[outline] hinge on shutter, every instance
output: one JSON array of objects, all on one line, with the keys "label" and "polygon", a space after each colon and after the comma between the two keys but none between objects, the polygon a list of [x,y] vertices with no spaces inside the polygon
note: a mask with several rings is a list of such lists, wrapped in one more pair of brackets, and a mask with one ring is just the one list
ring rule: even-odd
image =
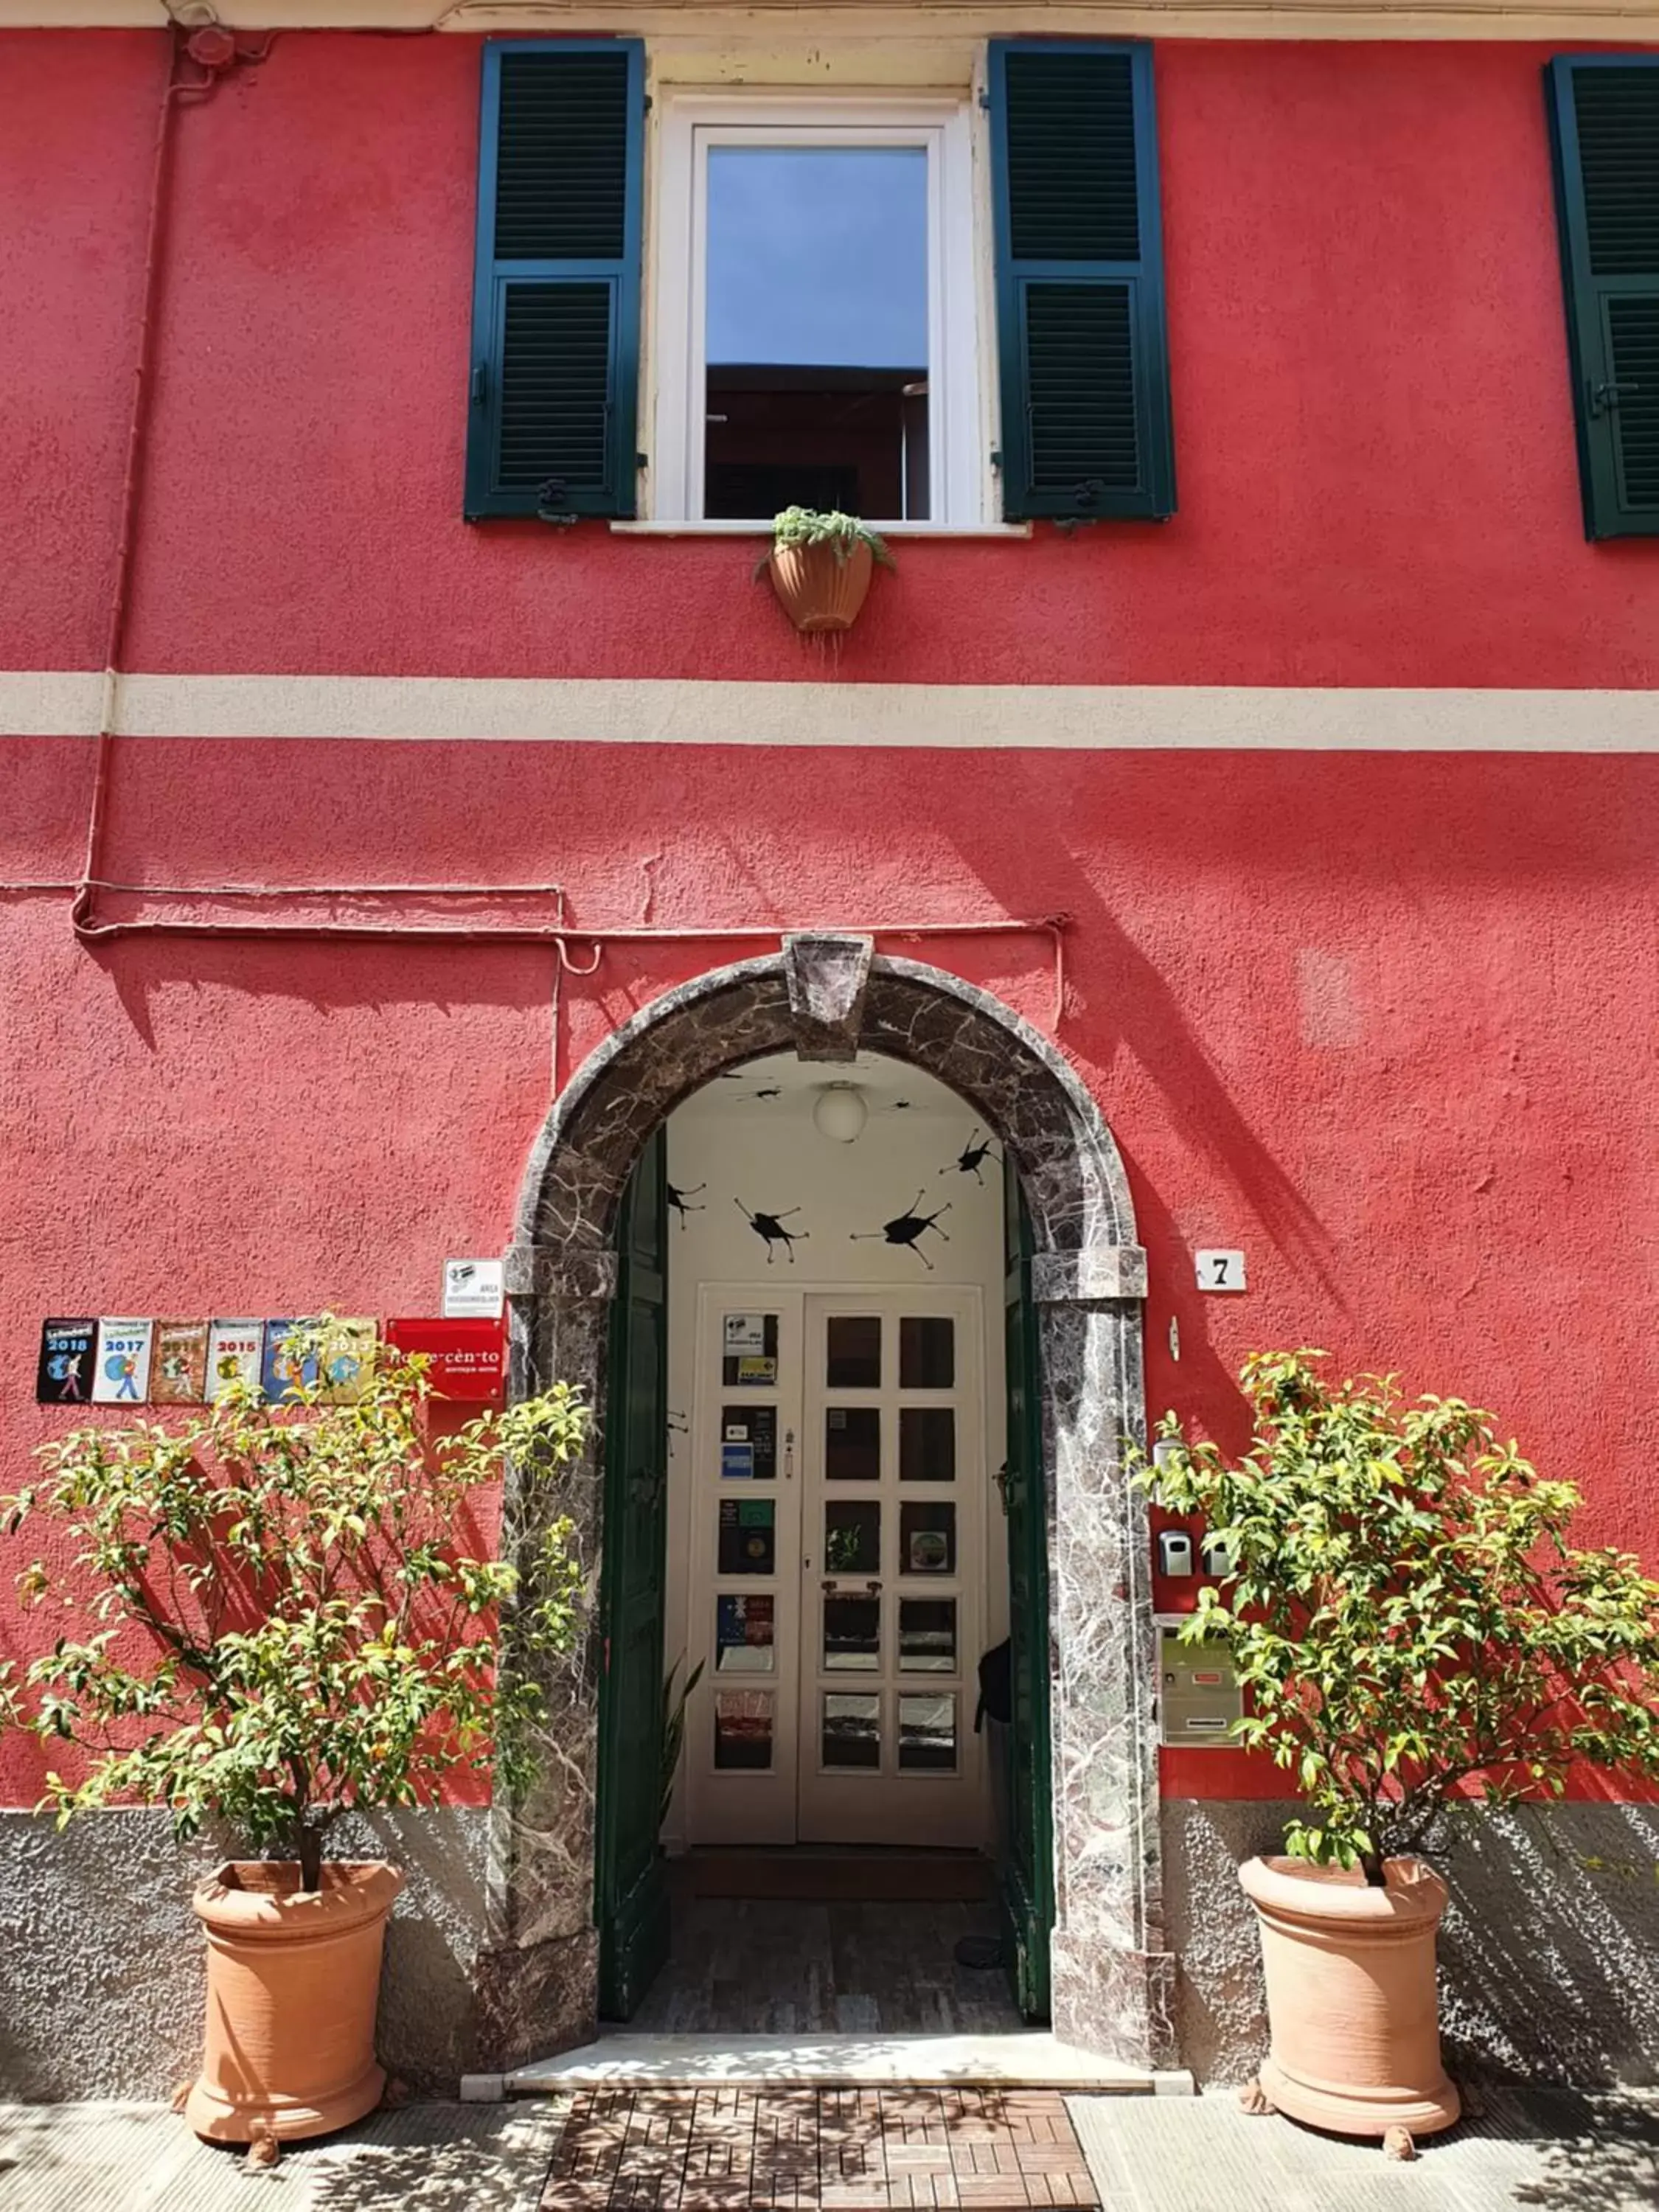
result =
[{"label": "hinge on shutter", "polygon": [[1635,395],[1642,387],[1634,382],[1601,381],[1589,386],[1589,411],[1593,417],[1616,411],[1623,397]]},{"label": "hinge on shutter", "polygon": [[487,362],[481,361],[474,364],[471,374],[471,404],[475,406],[482,405],[485,399],[487,389]]}]

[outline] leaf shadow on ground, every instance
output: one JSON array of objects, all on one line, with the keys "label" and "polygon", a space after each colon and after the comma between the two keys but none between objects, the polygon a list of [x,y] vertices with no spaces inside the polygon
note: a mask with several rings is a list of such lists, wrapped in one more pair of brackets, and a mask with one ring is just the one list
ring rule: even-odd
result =
[{"label": "leaf shadow on ground", "polygon": [[306,2212],[535,2212],[562,2124],[562,2106],[542,2102],[534,2107],[512,2105],[475,2107],[416,2106],[378,2116],[370,2135],[344,2139],[334,2151],[320,2149],[307,2160]]},{"label": "leaf shadow on ground", "polygon": [[1619,2090],[1583,2094],[1568,2091],[1529,2092],[1510,2087],[1503,2100],[1517,2113],[1521,2124],[1516,2130],[1533,2140],[1538,2171],[1516,2184],[1513,2203],[1539,2212],[1650,2212],[1659,2204],[1659,2098]]}]

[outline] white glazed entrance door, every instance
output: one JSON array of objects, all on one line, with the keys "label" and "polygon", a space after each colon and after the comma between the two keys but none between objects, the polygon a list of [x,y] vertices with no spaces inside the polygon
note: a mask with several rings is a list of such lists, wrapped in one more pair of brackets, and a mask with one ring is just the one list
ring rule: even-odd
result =
[{"label": "white glazed entrance door", "polygon": [[971,1847],[983,1841],[985,1801],[972,1706],[980,1648],[985,1502],[981,1310],[975,1291],[809,1297],[804,1315],[797,1836],[802,1842]]},{"label": "white glazed entrance door", "polygon": [[688,1708],[685,1744],[689,1840],[694,1844],[792,1844],[796,1839],[796,1729],[799,1636],[797,1606],[801,1539],[799,1462],[802,1297],[772,1285],[702,1285],[699,1299],[690,1452],[687,1670],[702,1666],[702,1680]]},{"label": "white glazed entrance door", "polygon": [[765,1285],[704,1284],[700,1292],[690,1447],[687,1667],[704,1669],[686,1717],[687,1838],[693,1844],[848,1844],[975,1847],[987,1840],[988,1809],[974,1711],[983,1622],[987,1490],[981,1300],[977,1290],[810,1293]]}]

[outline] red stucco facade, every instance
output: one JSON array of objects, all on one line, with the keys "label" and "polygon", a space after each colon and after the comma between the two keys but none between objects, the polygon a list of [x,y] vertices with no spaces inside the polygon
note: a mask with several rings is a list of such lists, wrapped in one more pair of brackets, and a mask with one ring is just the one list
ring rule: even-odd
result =
[{"label": "red stucco facade", "polygon": [[[815,746],[342,737],[329,691],[305,735],[142,736],[115,744],[105,876],[165,884],[549,882],[580,926],[686,928],[696,942],[608,946],[592,979],[558,975],[550,946],[131,938],[89,947],[71,933],[66,890],[79,871],[95,754],[84,733],[3,740],[0,1467],[9,1482],[63,1418],[30,1401],[43,1314],[426,1310],[446,1254],[500,1249],[551,1081],[665,987],[743,950],[718,930],[1069,917],[1059,1028],[1046,939],[962,936],[927,951],[1054,1033],[1097,1097],[1127,1160],[1151,1271],[1147,1399],[1236,1437],[1237,1359],[1252,1346],[1300,1342],[1493,1406],[1548,1470],[1584,1484],[1589,1538],[1659,1552],[1655,884],[1659,758],[1598,749],[1596,701],[1659,684],[1659,544],[1583,540],[1538,48],[1170,42],[1157,55],[1180,513],[1170,524],[905,545],[836,659],[803,646],[750,574],[750,544],[460,521],[479,66],[475,40],[290,34],[179,120],[125,669],[164,677],[562,678],[838,685],[841,742]],[[0,39],[1,665],[22,676],[101,668],[120,504],[162,38],[112,31]],[[1417,750],[1369,744],[1364,705],[1328,702],[1329,742],[1119,749],[1110,698],[1142,685],[1466,694],[1455,749],[1428,695]],[[860,744],[871,686],[996,686],[1009,749]],[[1091,744],[1056,750],[1026,726],[1023,686],[1106,687]],[[1253,1287],[1236,1301],[1194,1291],[1192,1249],[1245,1247]],[[1210,1753],[1170,1771],[1173,1788],[1243,1792],[1249,1779]],[[225,915],[224,903],[106,896],[106,911]],[[0,1758],[0,1798],[29,1802],[36,1778],[15,1738]],[[547,902],[483,901],[483,924],[550,918]],[[1508,728],[1555,712],[1560,736],[1512,750]],[[24,1652],[34,1627],[0,1618],[0,1651]],[[434,906],[404,897],[375,918],[433,921]]]}]

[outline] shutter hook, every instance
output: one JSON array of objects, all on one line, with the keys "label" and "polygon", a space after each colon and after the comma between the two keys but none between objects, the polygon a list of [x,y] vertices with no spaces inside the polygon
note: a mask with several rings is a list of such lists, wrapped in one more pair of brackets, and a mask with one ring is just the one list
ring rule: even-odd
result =
[{"label": "shutter hook", "polygon": [[1617,411],[1622,398],[1638,393],[1643,388],[1636,382],[1607,380],[1591,384],[1589,394],[1589,411],[1594,417]]}]

